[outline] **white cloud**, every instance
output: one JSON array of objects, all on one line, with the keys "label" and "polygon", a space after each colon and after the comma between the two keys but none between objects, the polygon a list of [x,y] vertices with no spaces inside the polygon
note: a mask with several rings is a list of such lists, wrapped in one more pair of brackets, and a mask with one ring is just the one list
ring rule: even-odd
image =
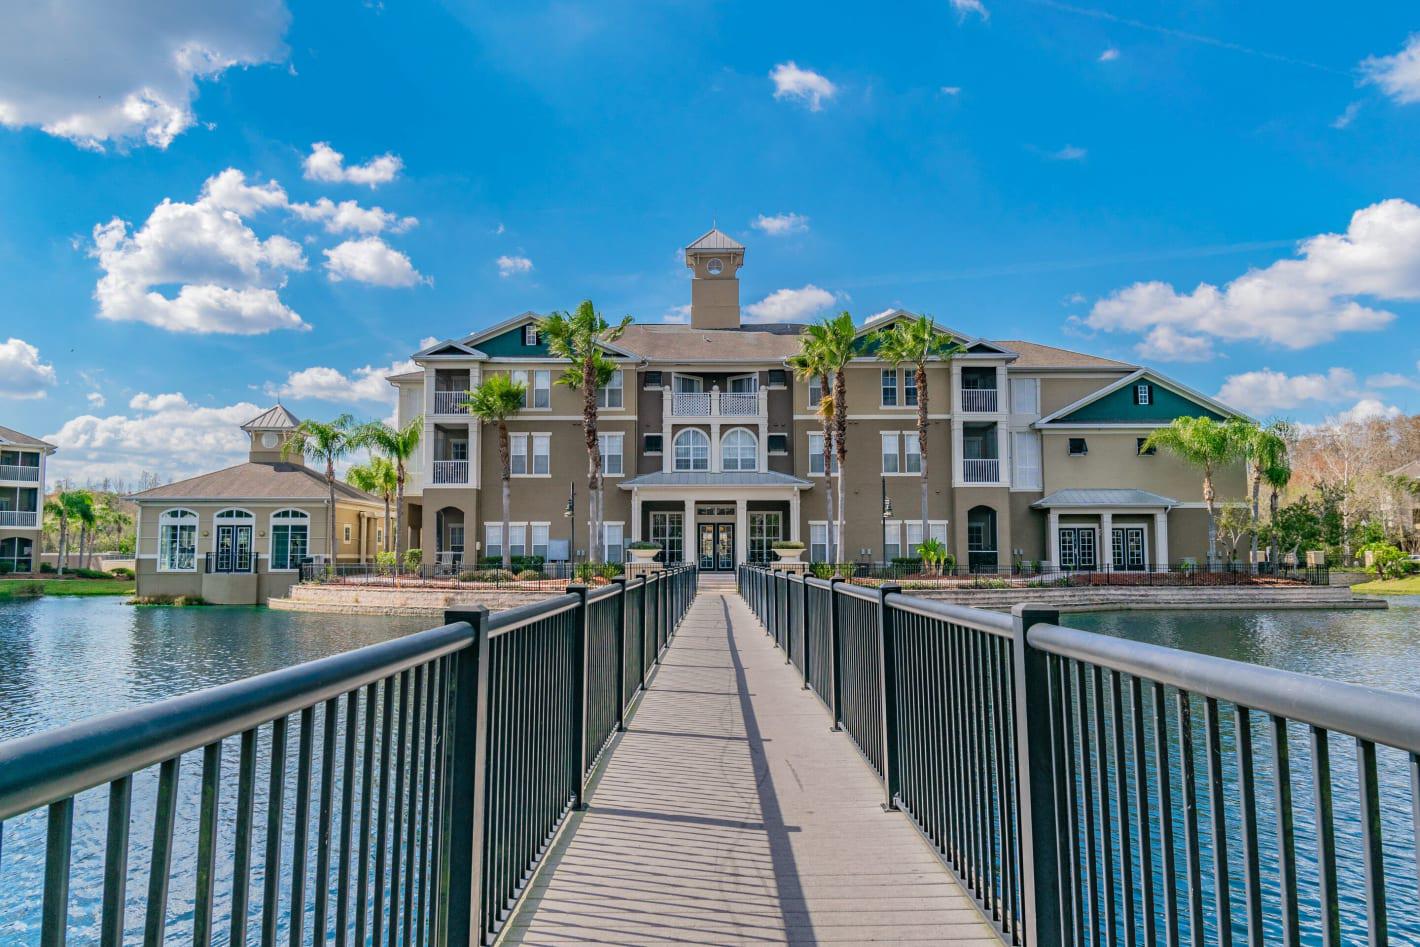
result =
[{"label": "white cloud", "polygon": [[1111,46],[1100,53],[1097,61],[1102,62],[1109,62],[1117,60],[1120,56],[1120,49]]},{"label": "white cloud", "polygon": [[1420,300],[1420,208],[1401,199],[1390,199],[1355,212],[1345,234],[1322,234],[1300,242],[1297,258],[1281,260],[1263,268],[1250,270],[1222,287],[1204,282],[1186,294],[1163,282],[1137,282],[1096,302],[1085,323],[1098,330],[1146,333],[1167,326],[1192,339],[1257,340],[1297,350],[1325,342],[1342,333],[1379,330],[1394,321],[1394,313],[1360,304],[1356,297],[1368,296],[1383,300]]},{"label": "white cloud", "polygon": [[500,277],[506,278],[512,276],[529,272],[534,268],[531,260],[524,256],[516,256],[502,255],[496,260]]},{"label": "white cloud", "polygon": [[1135,348],[1142,359],[1176,362],[1195,362],[1208,361],[1215,356],[1210,338],[1186,334],[1170,325],[1162,325],[1152,328]]},{"label": "white cloud", "polygon": [[89,403],[96,408],[103,408],[106,404],[106,397],[100,392],[95,391],[87,393],[86,397]]},{"label": "white cloud", "polygon": [[1351,408],[1347,409],[1328,419],[1332,423],[1343,423],[1364,422],[1379,419],[1392,419],[1400,416],[1404,413],[1397,406],[1384,404],[1381,400],[1369,397],[1358,400]]},{"label": "white cloud", "polygon": [[[276,182],[251,187],[241,172],[229,168],[205,182],[201,196],[194,204],[166,199],[154,209],[142,227],[131,234],[128,223],[116,217],[94,227],[91,255],[97,258],[103,273],[94,290],[101,318],[116,321],[137,321],[172,331],[202,333],[257,334],[283,328],[307,328],[300,316],[281,301],[276,291],[284,284],[286,272],[304,270],[307,264],[298,244],[279,234],[262,240],[244,223],[242,215],[286,205],[286,195]],[[176,296],[165,295],[157,287],[178,286]]]},{"label": "white cloud", "polygon": [[317,366],[290,373],[284,383],[273,388],[272,394],[295,399],[312,399],[339,402],[374,402],[393,405],[397,397],[397,390],[387,382],[387,376],[414,371],[417,367],[412,360],[403,360],[383,367],[368,365],[355,369],[347,375],[334,368]]},{"label": "white cloud", "polygon": [[943,95],[953,96],[958,96],[962,90],[960,86],[941,86],[940,91]]},{"label": "white cloud", "polygon": [[805,102],[810,111],[821,111],[824,102],[835,98],[839,88],[824,76],[816,72],[798,67],[795,62],[789,61],[775,66],[769,75],[775,86],[774,99],[793,99]]},{"label": "white cloud", "polygon": [[833,304],[836,298],[832,293],[810,284],[798,289],[779,289],[758,302],[745,307],[745,312],[752,322],[777,323],[803,321]]},{"label": "white cloud", "polygon": [[968,15],[975,14],[983,20],[989,19],[989,12],[980,0],[950,0],[951,5],[957,13],[960,20],[964,21]]},{"label": "white cloud", "polygon": [[1050,153],[1049,157],[1056,160],[1073,161],[1083,160],[1087,155],[1087,149],[1068,144],[1057,151]]},{"label": "white cloud", "polygon": [[373,159],[362,165],[344,165],[344,154],[334,150],[327,142],[313,143],[311,154],[304,159],[304,176],[309,180],[336,183],[343,182],[367,185],[372,188],[391,181],[398,175],[404,164],[398,156],[388,153]]},{"label": "white cloud", "polygon": [[290,205],[291,211],[303,220],[322,223],[327,232],[338,233],[353,231],[365,234],[377,234],[387,229],[395,233],[402,233],[417,225],[417,219],[409,216],[402,217],[378,207],[363,207],[353,200],[347,200],[336,203],[325,197],[321,197],[314,204],[298,203]]},{"label": "white cloud", "polygon": [[207,407],[191,404],[180,392],[154,395],[140,394],[130,402],[131,414],[116,414],[105,417],[87,414],[69,420],[56,432],[44,437],[61,449],[51,460],[52,477],[86,481],[107,476],[135,480],[142,472],[154,472],[165,477],[186,477],[242,462],[247,454],[248,440],[238,427],[265,409],[253,403],[242,402],[222,407]]},{"label": "white cloud", "polygon": [[86,148],[101,150],[108,144],[144,143],[162,149],[196,122],[192,104],[197,95],[197,79],[215,80],[231,68],[280,60],[286,53],[282,40],[290,19],[283,0],[244,0],[240,2],[154,3],[149,0],[108,0],[102,3],[80,5],[36,2],[6,4],[4,31],[0,31],[0,124],[15,128],[33,126]]},{"label": "white cloud", "polygon": [[0,345],[0,397],[19,399],[37,399],[45,397],[47,390],[56,384],[56,374],[52,364],[42,362],[36,347],[18,338],[12,337]]},{"label": "white cloud", "polygon": [[1333,404],[1358,395],[1355,374],[1346,368],[1334,367],[1323,373],[1291,375],[1265,368],[1234,375],[1226,379],[1217,396],[1220,401],[1254,415],[1263,415],[1279,411],[1295,410],[1299,403],[1307,402]]},{"label": "white cloud", "polygon": [[675,307],[667,311],[662,317],[661,322],[665,324],[689,324],[691,315],[691,306],[688,304]]},{"label": "white cloud", "polygon": [[392,248],[378,237],[370,236],[364,238],[348,240],[331,249],[321,251],[327,258],[325,265],[329,279],[333,282],[349,280],[387,287],[405,287],[428,281],[413,266],[407,255]]},{"label": "white cloud", "polygon": [[1403,388],[1420,388],[1420,362],[1416,363],[1416,375],[1412,376],[1400,373],[1388,372],[1374,374],[1366,378],[1366,387],[1378,389]]},{"label": "white cloud", "polygon": [[891,307],[874,313],[867,317],[866,324],[881,320],[899,311],[896,307]]},{"label": "white cloud", "polygon": [[1381,57],[1370,57],[1360,63],[1365,82],[1377,85],[1396,102],[1402,104],[1412,104],[1420,102],[1420,33],[1410,35],[1401,51],[1391,56]]},{"label": "white cloud", "polygon": [[1362,104],[1359,100],[1349,104],[1338,117],[1330,123],[1332,128],[1339,130],[1347,128],[1351,124],[1358,113]]},{"label": "white cloud", "polygon": [[761,214],[750,225],[769,236],[779,236],[808,231],[809,217],[792,212],[769,216]]}]

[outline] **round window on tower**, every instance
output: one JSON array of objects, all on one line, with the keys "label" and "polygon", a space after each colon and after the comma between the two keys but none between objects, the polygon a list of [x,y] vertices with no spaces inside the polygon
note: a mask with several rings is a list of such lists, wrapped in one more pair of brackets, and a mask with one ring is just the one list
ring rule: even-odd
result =
[{"label": "round window on tower", "polygon": [[717,276],[721,274],[723,270],[723,261],[718,258],[713,258],[707,262],[707,272],[713,276]]},{"label": "round window on tower", "polygon": [[266,432],[262,434],[261,441],[262,446],[267,449],[273,449],[278,446],[279,440],[278,435],[273,432]]}]

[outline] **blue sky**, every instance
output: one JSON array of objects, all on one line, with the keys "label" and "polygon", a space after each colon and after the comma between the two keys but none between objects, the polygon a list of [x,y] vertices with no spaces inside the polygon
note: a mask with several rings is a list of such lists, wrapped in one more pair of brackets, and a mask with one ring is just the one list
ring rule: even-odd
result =
[{"label": "blue sky", "polygon": [[57,440],[60,474],[187,474],[241,454],[233,426],[280,393],[299,415],[387,417],[391,402],[380,377],[428,338],[459,335],[527,309],[569,308],[589,296],[609,315],[677,319],[690,294],[678,249],[715,222],[748,244],[742,299],[758,318],[803,318],[845,307],[861,319],[899,305],[976,336],[1031,339],[1149,364],[1259,416],[1286,414],[1302,420],[1420,408],[1420,165],[1420,23],[1409,3],[1368,4],[1365,16],[1340,17],[1322,3],[1058,3],[1051,0],[936,0],[873,11],[821,3],[523,3],[513,12],[470,3],[187,4],[133,1],[77,21],[43,6],[17,15],[0,51],[0,424]]}]

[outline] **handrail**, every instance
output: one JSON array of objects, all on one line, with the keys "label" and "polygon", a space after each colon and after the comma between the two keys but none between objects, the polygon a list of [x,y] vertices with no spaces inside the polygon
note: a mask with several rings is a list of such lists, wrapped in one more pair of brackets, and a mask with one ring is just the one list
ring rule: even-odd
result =
[{"label": "handrail", "polygon": [[1080,660],[1204,696],[1415,753],[1420,753],[1420,697],[1412,696],[1224,658],[1171,648],[1050,624],[1036,624],[1026,632],[1031,647],[1062,657]]},{"label": "handrail", "polygon": [[490,638],[511,632],[540,620],[551,617],[574,608],[579,604],[579,597],[573,594],[565,594],[552,599],[533,602],[491,614],[488,620],[488,628]]},{"label": "handrail", "polygon": [[250,729],[354,689],[458,651],[473,641],[469,625],[460,622],[117,712],[0,743],[0,822]]},{"label": "handrail", "polygon": [[954,604],[893,592],[885,597],[886,604],[896,609],[929,618],[939,619],[1006,637],[1012,636],[1013,622],[1009,615],[984,609]]}]

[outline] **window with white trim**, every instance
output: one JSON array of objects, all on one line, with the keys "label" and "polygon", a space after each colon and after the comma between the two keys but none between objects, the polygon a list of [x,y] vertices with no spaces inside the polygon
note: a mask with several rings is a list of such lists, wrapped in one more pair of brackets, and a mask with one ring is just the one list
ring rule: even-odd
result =
[{"label": "window with white trim", "polygon": [[510,475],[515,476],[525,476],[529,473],[528,460],[528,434],[513,434],[509,436],[510,450]]},{"label": "window with white trim", "polygon": [[348,544],[353,541],[353,535],[352,526],[346,523],[343,527],[343,532],[342,537],[343,543]]},{"label": "window with white trim", "polygon": [[[822,432],[810,432],[808,436],[809,456],[809,471],[811,475],[824,475],[824,460],[823,456],[824,442],[824,436]],[[837,458],[835,454],[830,457],[832,472],[837,475],[839,467]]]},{"label": "window with white trim", "polygon": [[903,473],[921,473],[921,461],[920,444],[918,436],[915,431],[903,432]]},{"label": "window with white trim", "polygon": [[709,469],[710,444],[708,436],[704,431],[696,428],[687,428],[676,435],[674,442],[674,469],[678,471],[704,471]]},{"label": "window with white trim", "polygon": [[620,433],[599,433],[598,438],[603,474],[607,476],[621,476],[624,472],[623,450],[624,434]]},{"label": "window with white trim", "polygon": [[881,407],[895,407],[898,403],[898,373],[896,369],[882,369],[880,373],[881,387]]},{"label": "window with white trim", "polygon": [[915,369],[908,369],[903,371],[903,402],[905,406],[916,407],[918,404],[918,391],[916,373]]},{"label": "window with white trim", "polygon": [[522,406],[526,408],[545,409],[550,407],[551,375],[550,370],[514,370],[510,372],[510,380],[523,386]]},{"label": "window with white trim", "polygon": [[484,556],[490,558],[502,558],[503,535],[502,523],[487,523],[485,529]]},{"label": "window with white trim", "polygon": [[[906,546],[908,556],[915,556],[919,554],[922,541],[921,520],[911,520],[904,523],[906,534]],[[939,542],[945,547],[947,540],[947,521],[928,521],[929,537]]]},{"label": "window with white trim", "polygon": [[309,539],[310,519],[309,514],[297,509],[288,509],[275,512],[271,517],[271,536],[270,569],[275,570],[293,570],[298,568],[307,555]]},{"label": "window with white trim", "polygon": [[1012,479],[1013,486],[1020,488],[1040,489],[1042,485],[1041,452],[1039,437],[1035,431],[1017,431],[1012,433],[1012,458],[1013,462]]},{"label": "window with white trim", "polygon": [[526,555],[526,541],[527,533],[526,524],[518,523],[509,523],[509,551],[511,557],[522,557]]},{"label": "window with white trim", "polygon": [[624,522],[607,522],[603,524],[604,534],[604,561],[609,562],[621,562],[625,559],[624,536]]},{"label": "window with white trim", "polygon": [[[811,561],[820,562],[827,561],[828,553],[827,543],[829,532],[828,524],[822,521],[811,522],[809,524],[809,552]],[[839,552],[839,559],[843,558],[841,542],[836,542],[835,547]],[[839,538],[839,531],[836,523],[833,523],[835,538]]]},{"label": "window with white trim", "polygon": [[894,520],[886,520],[883,526],[884,550],[884,561],[889,562],[901,556],[901,522]]},{"label": "window with white trim", "polygon": [[533,434],[531,439],[532,443],[533,467],[532,472],[534,476],[546,476],[550,474],[550,434]]},{"label": "window with white trim", "polygon": [[726,471],[753,471],[757,469],[757,437],[745,428],[734,428],[722,435],[721,454],[721,468]]},{"label": "window with white trim", "polygon": [[539,342],[538,328],[536,323],[528,323],[523,330],[523,337],[524,345],[529,346],[537,346]]},{"label": "window with white trim", "polygon": [[510,475],[515,476],[547,476],[550,472],[550,434],[536,434],[518,433],[510,435]]},{"label": "window with white trim", "polygon": [[185,509],[175,509],[162,512],[159,522],[159,550],[158,571],[193,571],[197,568],[195,558],[198,518],[195,512]]},{"label": "window with white trim", "polygon": [[530,525],[532,546],[531,555],[546,559],[548,552],[550,523],[534,523]]},{"label": "window with white trim", "polygon": [[1151,386],[1147,383],[1140,383],[1135,386],[1135,403],[1142,406],[1146,406],[1151,404]]},{"label": "window with white trim", "polygon": [[901,472],[900,437],[899,432],[881,432],[881,471],[885,474],[895,474]]},{"label": "window with white trim", "polygon": [[824,395],[821,376],[815,375],[808,380],[808,409],[817,411],[823,399]]},{"label": "window with white trim", "polygon": [[623,370],[617,369],[612,374],[606,385],[598,388],[597,395],[597,404],[599,408],[623,408]]},{"label": "window with white trim", "polygon": [[1010,380],[1011,396],[1011,410],[1013,414],[1019,414],[1035,416],[1039,414],[1039,380],[1034,378],[1016,378]]}]

